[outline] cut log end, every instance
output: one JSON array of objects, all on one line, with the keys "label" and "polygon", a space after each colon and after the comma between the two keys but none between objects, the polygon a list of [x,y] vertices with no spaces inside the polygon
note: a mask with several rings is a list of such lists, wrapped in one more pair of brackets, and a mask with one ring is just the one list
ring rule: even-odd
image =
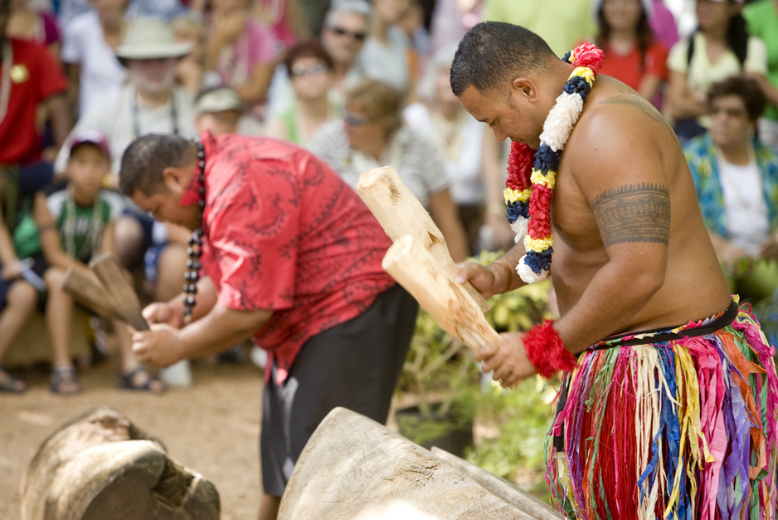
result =
[{"label": "cut log end", "polygon": [[386,178],[394,169],[390,166],[383,166],[385,167],[375,168],[363,173],[360,177],[357,184],[357,192],[361,189],[370,187],[380,180]]}]

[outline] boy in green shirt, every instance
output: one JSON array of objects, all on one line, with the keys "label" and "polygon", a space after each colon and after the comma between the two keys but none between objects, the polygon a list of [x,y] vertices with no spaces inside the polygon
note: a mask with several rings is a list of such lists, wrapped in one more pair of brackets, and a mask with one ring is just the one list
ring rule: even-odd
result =
[{"label": "boy in green shirt", "polygon": [[[94,279],[94,275],[86,266],[93,256],[114,251],[114,222],[122,213],[124,202],[120,195],[102,188],[103,181],[110,169],[110,152],[105,138],[100,133],[84,131],[75,136],[72,141],[67,170],[68,182],[67,186],[48,195],[39,192],[35,195],[30,216],[21,220],[14,232],[14,246],[19,256],[28,256],[36,260],[33,269],[44,280],[47,287],[46,316],[54,353],[51,380],[51,391],[60,394],[73,394],[80,391],[80,385],[69,352],[74,299],[60,287],[66,270],[73,268]],[[146,368],[139,364],[132,353],[129,333],[125,323],[114,323],[121,354],[121,370],[119,386],[123,388],[159,392],[164,390],[164,385],[150,374]],[[11,300],[4,313],[11,311],[22,318],[18,323],[23,324],[34,309],[35,299],[27,298],[22,306],[13,307]],[[3,330],[3,318],[0,316],[0,336],[5,336],[7,341],[12,341],[18,330]],[[29,283],[21,279],[13,285]]]}]

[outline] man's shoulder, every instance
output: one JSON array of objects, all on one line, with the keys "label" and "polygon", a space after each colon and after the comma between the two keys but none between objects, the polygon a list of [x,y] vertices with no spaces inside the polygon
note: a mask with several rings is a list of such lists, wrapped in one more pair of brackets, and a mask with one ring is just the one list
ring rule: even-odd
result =
[{"label": "man's shoulder", "polygon": [[653,143],[660,143],[663,137],[674,137],[674,132],[663,116],[652,104],[626,86],[599,91],[584,103],[584,110],[570,140],[574,147],[608,147],[610,143],[619,146],[639,140],[649,146]]}]

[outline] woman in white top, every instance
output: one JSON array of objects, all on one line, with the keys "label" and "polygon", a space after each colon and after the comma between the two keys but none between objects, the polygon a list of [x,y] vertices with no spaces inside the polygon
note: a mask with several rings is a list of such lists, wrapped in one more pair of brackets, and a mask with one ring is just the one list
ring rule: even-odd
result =
[{"label": "woman in white top", "polygon": [[78,15],[65,27],[61,57],[66,66],[70,84],[70,96],[72,104],[78,102],[78,114],[83,115],[101,97],[118,91],[126,79],[126,72],[116,57],[114,51],[123,42],[128,25],[125,19],[125,14],[130,0],[89,0],[94,10]]},{"label": "woman in white top", "polygon": [[444,168],[451,187],[451,195],[457,207],[458,215],[466,231],[470,252],[479,251],[479,237],[482,226],[487,223],[491,238],[489,246],[499,249],[513,246],[513,234],[505,218],[506,208],[503,201],[503,170],[495,138],[485,127],[464,110],[451,89],[449,77],[456,46],[449,46],[436,53],[417,91],[422,101],[408,106],[404,111],[404,116],[410,128],[433,143],[443,160]]},{"label": "woman in white top", "polygon": [[743,73],[765,76],[767,69],[766,47],[759,38],[749,36],[746,31],[746,23],[741,14],[743,0],[696,0],[698,28],[691,36],[680,41],[671,50],[668,60],[670,75],[668,94],[669,115],[675,120],[677,133],[682,143],[704,132],[709,123],[705,116],[707,110],[706,97],[712,84]]},{"label": "woman in white top", "polygon": [[452,257],[456,261],[463,261],[467,256],[467,246],[464,230],[457,216],[443,164],[433,144],[403,125],[401,109],[402,95],[389,85],[373,80],[364,80],[347,93],[343,118],[324,125],[308,148],[326,161],[354,189],[361,174],[371,169],[388,165],[394,167],[400,178],[412,193],[427,209],[443,234]]}]

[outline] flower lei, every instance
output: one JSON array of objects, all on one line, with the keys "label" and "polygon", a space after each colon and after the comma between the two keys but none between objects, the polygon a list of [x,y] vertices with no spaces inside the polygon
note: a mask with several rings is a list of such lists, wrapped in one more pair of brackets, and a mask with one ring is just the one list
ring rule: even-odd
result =
[{"label": "flower lei", "polygon": [[540,146],[536,152],[528,146],[517,142],[512,142],[508,165],[508,177],[504,194],[509,221],[518,241],[523,237],[526,254],[517,265],[517,271],[523,281],[530,283],[544,280],[549,274],[553,251],[550,216],[556,174],[563,149],[583,109],[583,103],[594,82],[602,64],[604,53],[594,45],[586,42],[564,56],[563,60],[573,64],[574,69],[544,123]]}]

